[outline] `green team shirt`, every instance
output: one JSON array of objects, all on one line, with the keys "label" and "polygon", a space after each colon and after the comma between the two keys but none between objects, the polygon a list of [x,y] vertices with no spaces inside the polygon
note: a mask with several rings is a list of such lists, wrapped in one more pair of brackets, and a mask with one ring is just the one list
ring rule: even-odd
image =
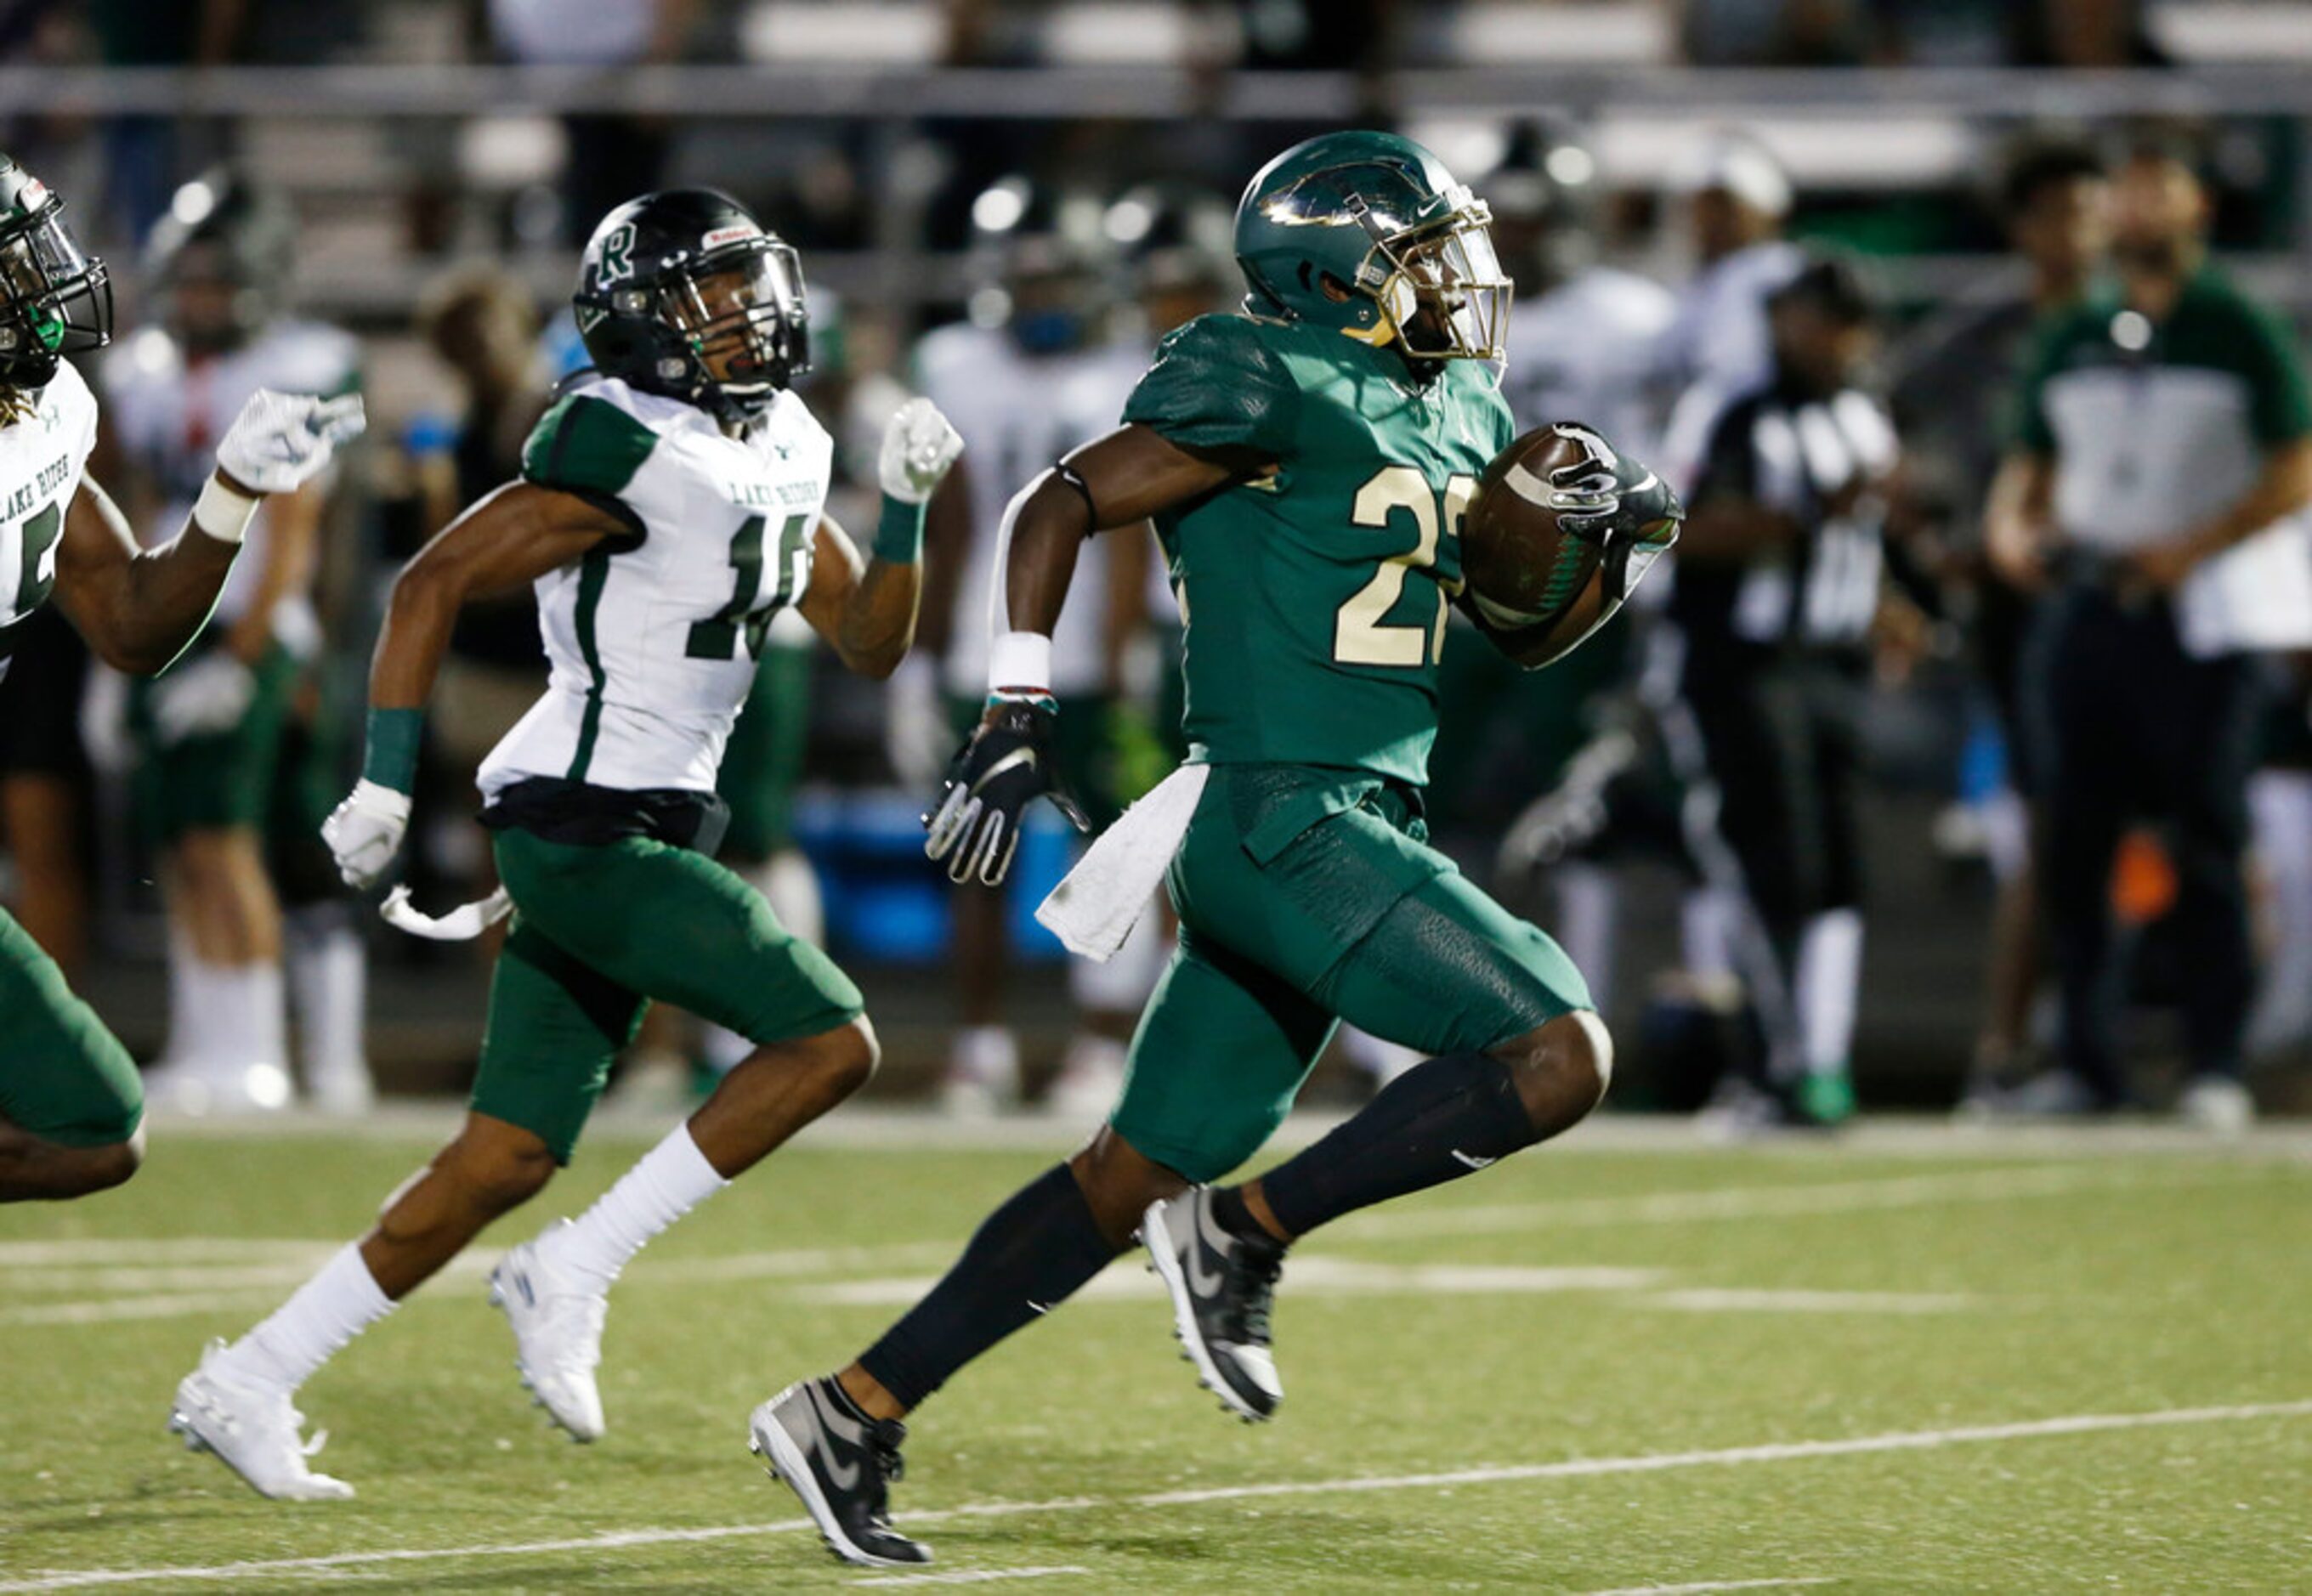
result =
[{"label": "green team shirt", "polygon": [[1185,728],[1194,759],[1217,763],[1290,763],[1343,769],[1423,786],[1438,716],[1438,672],[1450,599],[1461,589],[1460,524],[1482,471],[1514,434],[1494,369],[1474,361],[1448,361],[1428,384],[1414,385],[1400,358],[1326,329],[1226,314],[1199,318],[1168,336],[1122,416],[1192,449],[1243,449],[1277,464],[1274,475],[1230,487],[1156,519],[1184,619]]},{"label": "green team shirt", "polygon": [[2130,310],[2109,285],[2042,322],[2019,398],[2015,442],[2055,462],[2054,513],[2065,536],[2097,548],[2127,549],[2173,537],[2238,500],[2255,484],[2264,452],[2312,432],[2312,400],[2293,341],[2278,322],[2214,269],[2203,269],[2186,283],[2169,314],[2156,324]]}]

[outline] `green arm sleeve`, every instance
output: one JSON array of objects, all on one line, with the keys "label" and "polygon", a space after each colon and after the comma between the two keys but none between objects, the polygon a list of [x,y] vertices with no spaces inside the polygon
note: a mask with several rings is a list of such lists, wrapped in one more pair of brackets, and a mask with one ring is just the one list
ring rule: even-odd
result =
[{"label": "green arm sleeve", "polygon": [[1147,425],[1175,442],[1192,449],[1248,449],[1274,460],[1290,454],[1297,429],[1300,388],[1283,363],[1261,338],[1256,324],[1239,315],[1199,317],[1168,336],[1125,407],[1123,422]]}]

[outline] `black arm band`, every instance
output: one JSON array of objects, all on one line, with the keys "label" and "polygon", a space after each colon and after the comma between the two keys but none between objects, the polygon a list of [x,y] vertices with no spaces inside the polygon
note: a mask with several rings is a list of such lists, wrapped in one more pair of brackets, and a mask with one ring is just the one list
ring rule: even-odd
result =
[{"label": "black arm band", "polygon": [[1097,533],[1101,528],[1096,503],[1089,485],[1074,467],[1064,461],[1055,462],[1052,469],[1057,480],[1075,492],[1082,500],[1087,514],[1086,534]]}]

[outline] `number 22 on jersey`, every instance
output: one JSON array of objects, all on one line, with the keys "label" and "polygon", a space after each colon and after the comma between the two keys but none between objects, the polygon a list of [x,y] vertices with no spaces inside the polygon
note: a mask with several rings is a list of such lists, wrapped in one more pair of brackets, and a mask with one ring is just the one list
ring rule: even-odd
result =
[{"label": "number 22 on jersey", "polygon": [[1449,601],[1462,584],[1440,580],[1434,622],[1428,625],[1386,622],[1401,597],[1409,571],[1434,567],[1441,537],[1458,537],[1463,518],[1475,494],[1477,479],[1468,473],[1454,473],[1440,496],[1432,491],[1425,475],[1416,467],[1395,465],[1383,467],[1357,491],[1352,508],[1351,523],[1362,528],[1383,529],[1400,510],[1411,516],[1418,539],[1413,550],[1383,559],[1371,579],[1336,612],[1333,658],[1337,664],[1415,668],[1441,659]]}]

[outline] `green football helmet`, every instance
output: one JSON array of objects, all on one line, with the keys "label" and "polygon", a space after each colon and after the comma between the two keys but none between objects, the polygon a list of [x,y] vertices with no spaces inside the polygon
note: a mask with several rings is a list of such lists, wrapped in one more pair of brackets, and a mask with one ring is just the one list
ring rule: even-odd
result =
[{"label": "green football helmet", "polygon": [[1237,208],[1234,228],[1236,254],[1252,290],[1245,307],[1254,316],[1326,326],[1372,346],[1395,345],[1412,360],[1502,359],[1512,285],[1500,266],[1490,239],[1490,211],[1423,146],[1395,134],[1358,130],[1320,135],[1288,148],[1254,176]]}]

